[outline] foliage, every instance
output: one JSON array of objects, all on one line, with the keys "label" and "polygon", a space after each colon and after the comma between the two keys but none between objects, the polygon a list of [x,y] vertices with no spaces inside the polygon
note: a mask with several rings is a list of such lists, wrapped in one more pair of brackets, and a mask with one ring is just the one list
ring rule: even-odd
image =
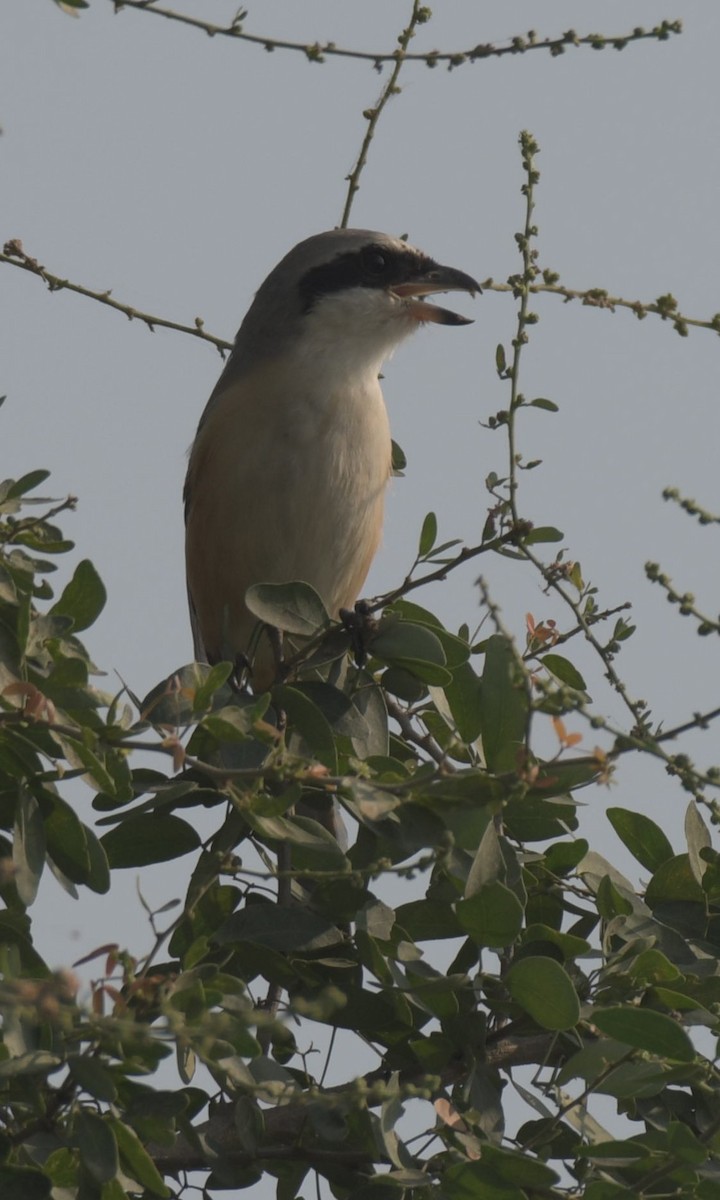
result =
[{"label": "foliage", "polygon": [[[696,1031],[717,1027],[720,870],[696,801],[688,809],[686,852],[675,855],[663,831],[642,814],[611,807],[609,821],[650,878],[642,895],[578,835],[577,791],[606,777],[608,756],[568,756],[576,740],[560,718],[584,685],[570,661],[551,650],[558,631],[528,630],[532,674],[510,638],[496,631],[475,646],[408,599],[396,599],[366,633],[370,660],[361,668],[346,665],[352,633],[338,627],[304,643],[304,655],[333,662],[334,683],[307,666],[269,697],[236,696],[227,687],[228,668],[184,667],[133,710],[93,686],[89,657],[75,633],[90,625],[104,604],[102,584],[85,561],[54,603],[45,577],[53,568],[46,556],[71,550],[52,520],[59,510],[32,496],[47,474],[37,471],[2,487],[0,810],[3,830],[2,1001],[4,1032],[0,1076],[3,1196],[170,1196],[169,1177],[204,1167],[208,1189],[247,1186],[269,1170],[283,1195],[293,1195],[310,1168],[327,1178],[338,1195],[378,1193],[376,1169],[392,1191],[442,1189],[443,1197],[560,1195],[563,1166],[588,1198],[636,1193],[705,1196],[717,1185],[718,1080],[713,1061],[700,1053]],[[108,889],[111,871],[189,856],[186,903],[141,960],[116,945],[99,948],[101,974],[86,1005],[71,972],[51,972],[33,949],[29,910],[45,863],[68,891]],[[308,1023],[353,1034],[377,1048],[381,1064],[363,1078],[326,1088],[310,1069]],[[264,591],[264,616],[294,631],[325,620],[303,585]],[[513,1066],[536,1063],[533,1081],[514,1085],[534,1112],[509,1141],[504,1138],[503,1090]],[[395,1130],[405,1104],[418,1098],[435,1105],[426,1148],[413,1152]],[[609,1096],[641,1131],[615,1141],[588,1112],[594,1095]],[[94,789],[100,837],[80,822],[62,793],[77,775]],[[531,751],[531,725],[546,711],[554,715],[560,752],[545,762]],[[130,765],[130,752],[143,743],[175,758],[175,775]],[[352,820],[354,843],[344,851],[322,822],[337,802]],[[150,1082],[159,1064],[174,1052],[182,1085],[171,1092]],[[394,909],[380,895],[383,878],[391,873],[416,885]],[[437,560],[435,522],[422,526],[418,563]],[[191,822],[194,807],[212,811],[214,830],[201,845]],[[423,956],[426,942],[447,943],[451,961],[442,971]],[[249,871],[238,856],[255,847],[262,870]],[[268,896],[262,877],[278,880],[277,897]]]},{"label": "foliage", "polygon": [[[198,1172],[208,1196],[274,1176],[280,1200],[296,1196],[313,1170],[341,1197],[442,1196],[444,1200],[487,1198],[671,1196],[711,1200],[720,1186],[720,1079],[713,1057],[720,999],[720,867],[702,811],[716,818],[717,768],[701,769],[666,746],[718,715],[698,713],[677,729],[662,731],[623,685],[615,660],[633,630],[622,605],[605,609],[556,529],[532,523],[520,508],[521,471],[535,467],[517,452],[517,427],[526,407],[557,420],[555,402],[520,391],[522,349],[536,320],[529,299],[549,274],[538,267],[534,215],[537,145],[522,134],[525,218],[517,239],[522,263],[506,284],[517,299],[517,327],[495,362],[509,400],[487,423],[507,442],[507,470],[487,477],[490,505],[482,540],[474,548],[439,539],[435,515],[424,518],[413,568],[397,588],[336,625],[307,584],[253,588],[252,609],[295,641],[288,676],[264,697],[234,691],[230,666],[185,665],[145,697],[104,694],[78,634],[91,627],[106,597],[92,564],[82,560],[56,600],[48,581],[55,557],[73,552],[54,520],[75,503],[38,498],[47,471],[0,484],[0,1009],[0,1193],[9,1200],[111,1200],[178,1195]],[[70,895],[107,892],[114,871],[176,860],[190,881],[180,914],[151,913],[154,942],[148,954],[106,944],[82,960],[98,972],[87,998],[71,970],[52,972],[36,952],[29,915],[45,865]],[[478,634],[451,630],[408,596],[423,583],[484,555],[511,556],[539,575],[569,622],[528,620],[522,640],[506,631],[484,579],[479,581],[487,620]],[[689,795],[685,845],[677,854],[662,829],[642,813],[610,806],[609,823],[647,878],[639,889],[581,837],[578,809],[630,753],[658,757]],[[628,712],[627,728],[612,728],[591,704],[583,676],[565,648],[575,638],[589,644]],[[377,1054],[377,1067],[329,1087],[309,1051],[320,1035]],[[717,627],[651,563],[647,571],[704,636]],[[91,830],[75,814],[76,779],[93,789],[97,821]],[[606,745],[580,755],[577,723],[597,731]],[[174,1058],[179,1085],[160,1085],[157,1068]],[[403,1135],[406,1110],[427,1133],[411,1140]],[[626,1121],[602,1126],[596,1098]],[[525,1105],[526,1118],[511,1126],[511,1092]],[[136,764],[139,750],[153,752],[166,770]],[[691,501],[679,502],[705,525],[717,521]],[[337,833],[340,810],[351,832],[349,847]],[[553,728],[556,753],[539,751]]]}]

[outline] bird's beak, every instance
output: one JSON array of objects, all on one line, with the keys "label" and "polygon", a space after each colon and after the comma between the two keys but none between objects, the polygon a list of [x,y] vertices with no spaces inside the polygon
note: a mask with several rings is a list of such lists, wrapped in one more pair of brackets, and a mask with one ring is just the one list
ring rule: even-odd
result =
[{"label": "bird's beak", "polygon": [[405,281],[391,286],[390,291],[398,298],[405,301],[406,311],[419,322],[433,322],[448,325],[461,325],[472,323],[472,319],[467,318],[448,310],[427,303],[424,297],[435,293],[453,291],[465,291],[473,295],[482,292],[479,284],[466,273],[451,267],[434,265],[430,270],[410,281]]}]

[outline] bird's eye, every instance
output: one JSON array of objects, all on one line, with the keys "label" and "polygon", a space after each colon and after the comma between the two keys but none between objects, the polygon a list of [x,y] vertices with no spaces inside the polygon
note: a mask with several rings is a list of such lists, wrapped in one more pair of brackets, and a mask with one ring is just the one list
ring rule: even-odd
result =
[{"label": "bird's eye", "polygon": [[371,247],[363,253],[363,264],[368,273],[374,276],[382,276],[385,272],[388,266],[388,261],[385,255],[380,251]]}]

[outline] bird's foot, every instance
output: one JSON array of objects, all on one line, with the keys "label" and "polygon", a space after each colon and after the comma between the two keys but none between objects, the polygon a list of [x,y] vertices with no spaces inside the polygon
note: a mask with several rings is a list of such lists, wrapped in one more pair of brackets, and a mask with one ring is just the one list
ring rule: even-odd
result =
[{"label": "bird's foot", "polygon": [[238,693],[248,693],[252,671],[250,662],[245,654],[240,653],[235,656],[233,670],[229,678],[228,683],[233,690]]},{"label": "bird's foot", "polygon": [[362,668],[367,660],[367,645],[369,637],[376,629],[377,623],[372,614],[368,601],[358,600],[352,610],[346,609],[340,609],[340,618],[343,625],[350,636],[354,659],[357,666]]}]

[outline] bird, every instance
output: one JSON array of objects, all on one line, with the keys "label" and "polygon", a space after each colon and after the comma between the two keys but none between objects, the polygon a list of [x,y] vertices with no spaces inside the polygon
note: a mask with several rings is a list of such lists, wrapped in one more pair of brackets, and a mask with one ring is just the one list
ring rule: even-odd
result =
[{"label": "bird", "polygon": [[356,602],[380,542],[386,488],[391,475],[392,444],[388,416],[378,377],[384,362],[404,339],[424,324],[465,325],[471,320],[426,301],[428,294],[450,291],[481,292],[478,283],[465,272],[441,264],[400,238],[371,230],[339,228],[308,237],[288,252],[262,283],[239,329],[231,353],[201,417],[190,452],[185,487],[187,587],[196,660],[212,664],[229,660],[255,693],[268,689],[279,675],[278,639],[249,611],[244,598],[251,584],[303,581],[313,586],[333,619]]}]

